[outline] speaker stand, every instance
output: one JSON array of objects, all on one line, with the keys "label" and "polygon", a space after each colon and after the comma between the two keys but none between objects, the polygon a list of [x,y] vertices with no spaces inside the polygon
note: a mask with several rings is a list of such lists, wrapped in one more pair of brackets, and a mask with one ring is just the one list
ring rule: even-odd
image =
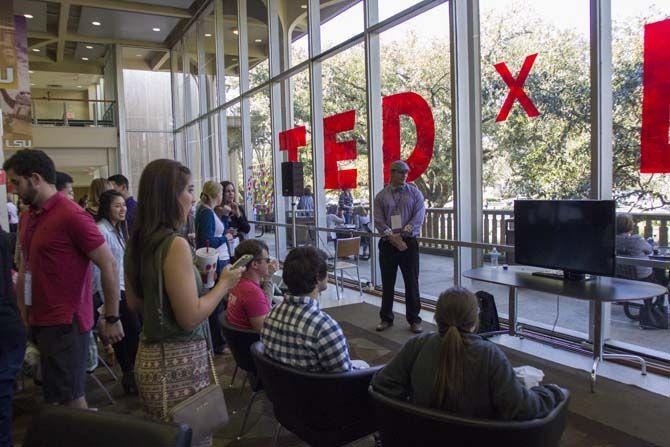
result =
[{"label": "speaker stand", "polygon": [[293,244],[293,248],[297,248],[297,241],[296,220],[296,206],[297,202],[295,201],[295,197],[291,197],[292,222],[292,230]]}]

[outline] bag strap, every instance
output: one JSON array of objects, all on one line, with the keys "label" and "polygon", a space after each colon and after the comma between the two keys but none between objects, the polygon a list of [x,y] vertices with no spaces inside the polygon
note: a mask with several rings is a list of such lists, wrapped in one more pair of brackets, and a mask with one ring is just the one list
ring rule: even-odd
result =
[{"label": "bag strap", "polygon": [[[163,304],[164,300],[163,263],[165,244],[161,242],[161,247],[158,251],[158,282],[159,300],[157,312],[159,321],[160,333],[161,366],[162,372],[162,406],[163,420],[169,423],[167,396],[167,380],[164,337],[164,321]],[[206,331],[205,336],[207,346],[208,360],[213,381],[217,386],[221,386],[216,372],[212,353],[211,336],[208,324],[202,323]]]}]

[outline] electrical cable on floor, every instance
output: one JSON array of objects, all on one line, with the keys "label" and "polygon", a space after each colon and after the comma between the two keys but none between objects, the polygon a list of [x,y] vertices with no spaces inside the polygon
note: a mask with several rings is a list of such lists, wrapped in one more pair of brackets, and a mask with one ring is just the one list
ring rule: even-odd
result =
[{"label": "electrical cable on floor", "polygon": [[555,330],[557,323],[559,319],[560,311],[560,305],[559,307],[560,301],[560,297],[558,294],[556,297],[556,316],[552,329],[552,336],[556,335],[555,334]]}]

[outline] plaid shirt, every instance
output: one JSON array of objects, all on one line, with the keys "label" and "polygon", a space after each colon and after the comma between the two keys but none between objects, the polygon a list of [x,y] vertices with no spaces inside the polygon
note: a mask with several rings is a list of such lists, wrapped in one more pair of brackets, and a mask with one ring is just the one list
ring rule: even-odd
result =
[{"label": "plaid shirt", "polygon": [[261,340],[264,346],[265,354],[277,361],[297,368],[315,372],[338,372],[347,371],[352,368],[346,340],[340,326],[329,316],[320,310],[318,303],[307,296],[297,297],[287,295],[283,302],[272,309],[265,319],[263,328],[261,332]]}]

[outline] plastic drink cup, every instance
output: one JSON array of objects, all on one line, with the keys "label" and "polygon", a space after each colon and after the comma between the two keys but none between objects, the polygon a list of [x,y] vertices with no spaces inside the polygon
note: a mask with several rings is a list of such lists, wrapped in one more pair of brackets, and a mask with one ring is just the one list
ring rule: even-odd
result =
[{"label": "plastic drink cup", "polygon": [[196,266],[201,276],[204,286],[211,289],[215,283],[216,270],[219,256],[218,251],[214,248],[206,247],[196,250]]}]

